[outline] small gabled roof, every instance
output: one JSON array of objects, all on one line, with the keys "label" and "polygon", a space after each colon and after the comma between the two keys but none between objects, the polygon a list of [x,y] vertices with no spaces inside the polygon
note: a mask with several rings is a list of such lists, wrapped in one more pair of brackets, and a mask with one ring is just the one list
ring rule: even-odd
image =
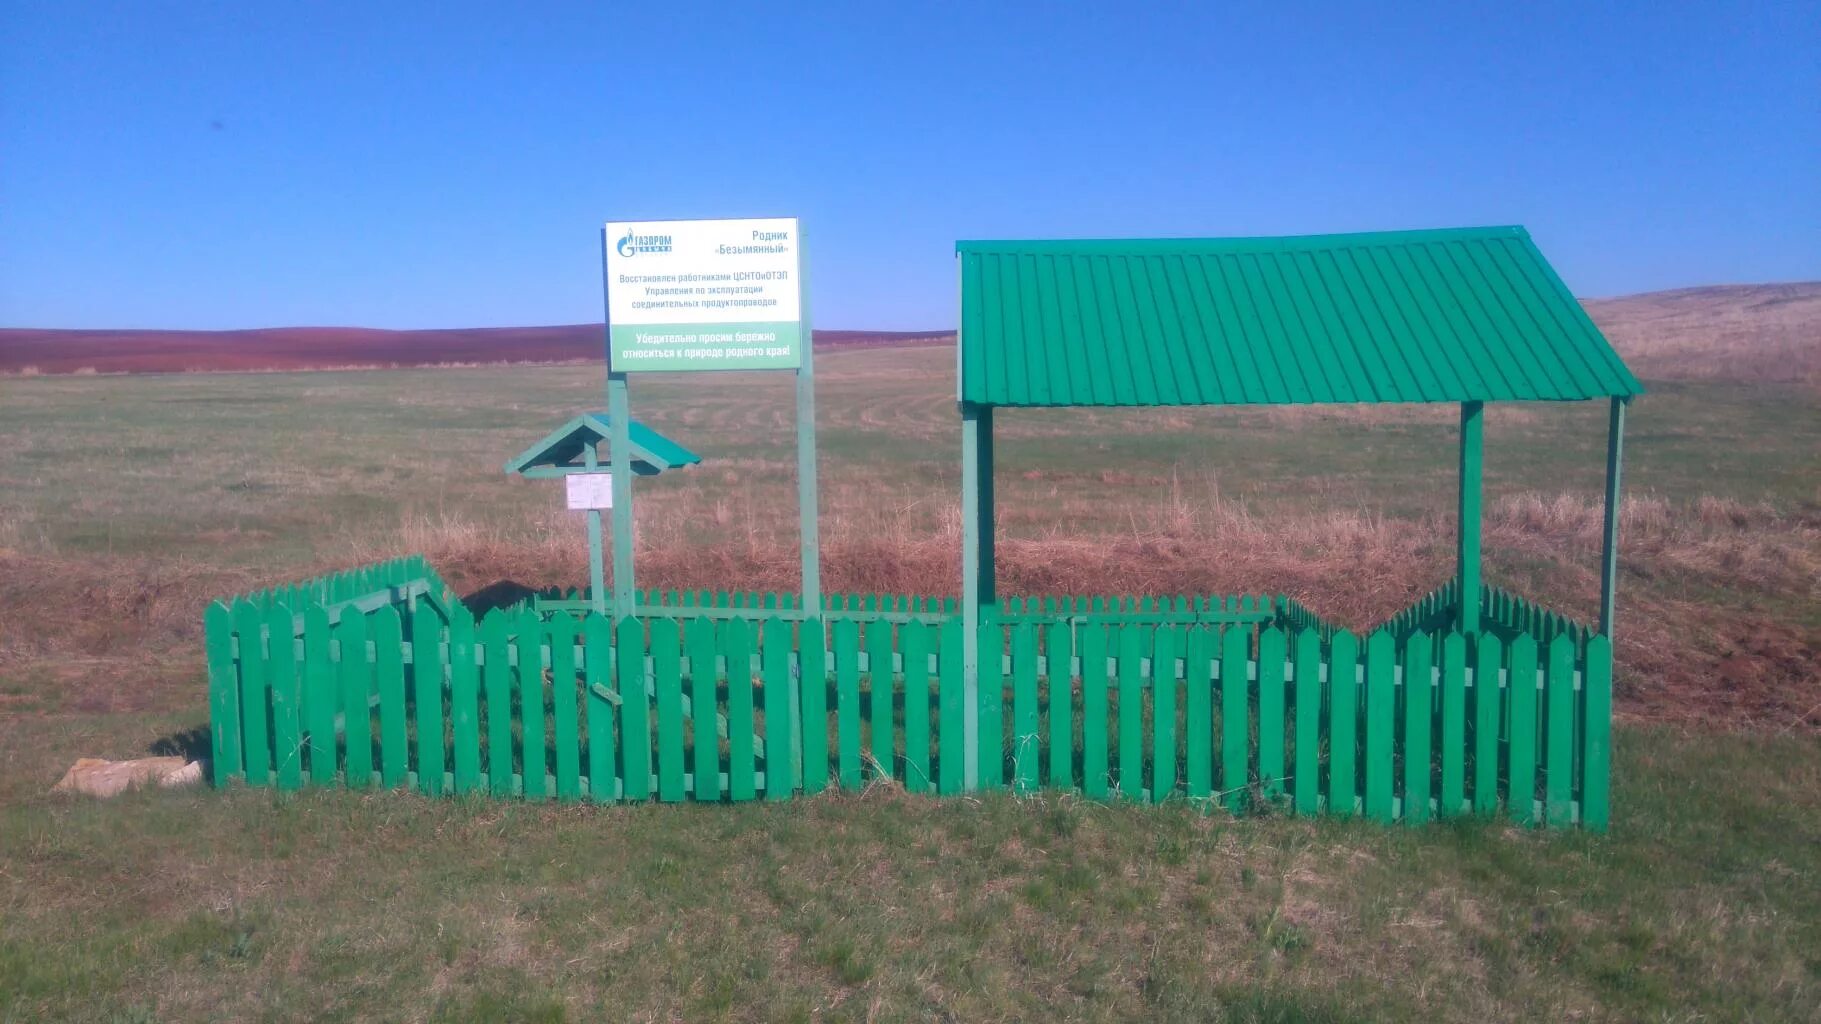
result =
[{"label": "small gabled roof", "polygon": [[[504,465],[506,473],[533,477],[554,477],[589,471],[583,461],[584,448],[611,439],[611,421],[605,412],[591,412],[577,416]],[[635,474],[653,475],[670,468],[698,464],[701,460],[699,456],[634,419],[628,425]],[[604,462],[598,469],[607,469]]]},{"label": "small gabled roof", "polygon": [[959,355],[959,397],[966,402],[998,406],[1105,406],[1569,400],[1641,394],[1642,388],[1521,227],[1488,227],[1319,236],[1197,239],[958,242],[962,303]]}]

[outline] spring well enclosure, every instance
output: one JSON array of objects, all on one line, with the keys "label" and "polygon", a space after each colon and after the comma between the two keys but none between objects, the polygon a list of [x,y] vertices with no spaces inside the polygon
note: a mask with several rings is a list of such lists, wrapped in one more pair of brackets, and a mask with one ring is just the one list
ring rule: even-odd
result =
[{"label": "spring well enclosure", "polygon": [[[778,799],[890,778],[917,792],[1064,787],[1090,796],[1417,821],[1472,812],[1555,826],[1607,826],[1620,443],[1627,401],[1643,391],[1521,228],[1493,228],[1271,239],[960,243],[959,411],[962,421],[962,581],[953,597],[647,592],[606,603],[598,576],[589,595],[544,595],[478,617],[418,558],[217,603],[207,620],[216,779],[292,788],[307,784],[412,785],[424,791],[606,801]],[[994,575],[994,413],[1034,407],[1443,402],[1460,407],[1457,577],[1361,637],[1283,595],[998,595]],[[1486,401],[1609,401],[1602,595],[1598,623],[1579,623],[1480,578],[1481,416]]]}]

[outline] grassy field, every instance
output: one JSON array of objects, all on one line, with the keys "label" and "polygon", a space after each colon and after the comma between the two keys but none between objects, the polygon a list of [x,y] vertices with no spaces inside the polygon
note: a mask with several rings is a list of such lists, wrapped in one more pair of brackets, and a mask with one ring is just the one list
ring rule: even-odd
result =
[{"label": "grassy field", "polygon": [[1821,760],[1810,737],[1688,737],[1637,727],[1620,733],[1612,837],[1524,833],[1477,824],[1414,830],[1280,819],[1234,821],[1173,808],[1103,806],[1053,798],[938,802],[886,790],[779,805],[586,809],[326,792],[279,800],[264,792],[141,793],[107,804],[46,801],[25,785],[46,745],[9,736],[0,757],[12,786],[0,823],[0,1020],[1152,1020],[1163,1021],[1812,1020],[1821,984]]},{"label": "grassy field", "polygon": [[[76,756],[123,757],[185,744],[205,719],[198,619],[210,597],[392,555],[422,550],[459,586],[580,584],[585,547],[553,484],[505,478],[500,464],[566,417],[600,403],[597,367],[0,379],[0,1020],[1021,1020],[1814,1020],[1821,987],[1821,402],[1806,375],[1725,374],[1704,358],[1649,383],[1630,420],[1612,835],[1538,835],[1482,825],[1392,831],[1330,822],[1231,819],[1052,799],[935,802],[887,790],[765,807],[579,809],[346,794],[142,793],[100,805],[45,794]],[[1001,417],[1001,589],[1010,593],[1285,591],[1336,620],[1369,626],[1451,572],[1455,424],[1449,409],[1026,412]],[[958,433],[950,348],[833,353],[817,359],[828,588],[950,594],[958,588]],[[796,550],[790,382],[777,375],[636,381],[635,414],[703,454],[702,467],[639,485],[641,584],[795,589]],[[1585,616],[1595,603],[1604,411],[1538,403],[1487,412],[1488,578]],[[1777,320],[1779,342],[1819,335]]]}]

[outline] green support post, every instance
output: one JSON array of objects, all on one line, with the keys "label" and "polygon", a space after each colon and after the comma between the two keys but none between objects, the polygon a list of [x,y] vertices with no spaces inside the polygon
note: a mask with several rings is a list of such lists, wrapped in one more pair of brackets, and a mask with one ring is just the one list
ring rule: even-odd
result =
[{"label": "green support post", "polygon": [[818,503],[813,333],[809,304],[809,290],[804,275],[802,227],[798,222],[797,271],[799,285],[801,362],[796,374],[798,471],[802,586],[803,605],[814,616],[822,612],[819,561],[819,507]]},{"label": "green support post", "polygon": [[1459,458],[1459,506],[1457,575],[1459,592],[1457,630],[1464,635],[1477,632],[1480,624],[1483,403],[1478,400],[1461,403],[1461,428]]},{"label": "green support post", "polygon": [[1618,566],[1618,543],[1623,435],[1628,397],[1612,397],[1610,401],[1606,467],[1601,595],[1599,631],[1610,640],[1613,634]]},{"label": "green support post", "polygon": [[611,421],[610,455],[613,526],[613,610],[616,618],[636,614],[633,556],[632,459],[629,424],[630,420],[628,387],[625,375],[610,372],[608,384],[609,414]]},{"label": "green support post", "polygon": [[996,602],[994,583],[994,528],[992,407],[962,402],[963,467],[962,496],[963,560],[963,752],[963,790],[974,791],[979,785],[979,685],[982,655],[998,658],[999,651],[982,652],[979,643],[981,622],[991,620]]},{"label": "green support post", "polygon": [[[589,549],[590,588],[589,592],[591,605],[594,611],[606,613],[606,600],[601,515],[599,509],[592,508],[586,511]],[[598,469],[598,453],[594,444],[584,446],[585,467],[590,471]]]},{"label": "green support post", "polygon": [[628,382],[625,373],[615,371],[612,365],[611,306],[609,297],[611,284],[607,258],[610,240],[604,227],[602,232],[604,316],[608,366],[607,398],[610,423],[610,463],[613,510],[613,614],[616,618],[635,615],[633,557],[632,462]]}]

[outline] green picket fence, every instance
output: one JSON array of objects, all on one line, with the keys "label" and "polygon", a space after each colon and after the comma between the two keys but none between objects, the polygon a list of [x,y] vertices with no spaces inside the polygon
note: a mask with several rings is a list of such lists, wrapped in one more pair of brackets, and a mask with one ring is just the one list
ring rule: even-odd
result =
[{"label": "green picket fence", "polygon": [[[1559,636],[1566,636],[1579,654],[1596,633],[1593,628],[1501,588],[1483,584],[1480,589],[1481,629],[1493,633],[1508,643],[1527,633],[1545,647]],[[1401,640],[1416,632],[1438,632],[1454,627],[1458,610],[1458,582],[1451,581],[1421,598],[1386,622],[1383,627]]]},{"label": "green picket fence", "polygon": [[1488,586],[1481,589],[1482,628],[1495,633],[1508,641],[1523,633],[1532,636],[1545,645],[1555,642],[1556,637],[1566,637],[1581,652],[1597,633],[1594,628],[1503,589]]},{"label": "green picket fence", "polygon": [[[1049,595],[1006,597],[989,613],[1000,622],[1068,620],[1077,623],[1186,623],[1209,624],[1244,623],[1285,623],[1290,607],[1303,608],[1281,595],[1184,596],[1126,596]],[[812,617],[797,595],[775,591],[636,590],[634,616],[688,615],[721,619],[744,618],[755,623],[771,616],[795,622]],[[839,616],[864,622],[876,620],[937,622],[960,613],[959,602],[953,597],[869,594],[828,594],[823,596],[821,617]],[[530,600],[542,612],[586,614],[593,607],[585,594],[572,590],[539,594]]]},{"label": "green picket fence", "polygon": [[[802,604],[799,595],[781,592],[636,589],[634,614],[642,617],[678,615],[716,619],[744,619],[754,623],[770,616],[796,622],[813,616]],[[935,621],[960,613],[958,603],[953,597],[865,594],[829,594],[822,596],[823,614],[840,614],[864,620],[881,619],[897,622],[914,620]],[[586,594],[572,589],[566,592],[551,591],[530,598],[531,606],[547,615],[563,612],[587,614],[593,606]]]},{"label": "green picket fence", "polygon": [[385,605],[413,608],[419,598],[425,598],[446,616],[447,610],[461,604],[460,599],[422,555],[412,555],[248,593],[236,599],[264,610],[277,605],[300,607],[313,604],[323,606],[332,623],[349,609],[365,614]]},{"label": "green picket fence", "polygon": [[[691,613],[610,619],[521,606],[475,620],[457,603],[444,608],[423,597],[336,619],[322,603],[214,603],[205,615],[217,779],[290,790],[306,785],[409,786],[425,792],[591,801],[780,799],[889,779],[914,792],[955,793],[966,789],[961,620],[716,617]],[[1565,631],[1544,644],[1531,634],[1376,631],[1368,637],[1269,620],[1215,624],[1074,622],[1058,617],[984,625],[977,704],[979,788],[1075,790],[1093,799],[1184,800],[1239,812],[1273,807],[1297,814],[1359,815],[1384,822],[1500,812],[1529,825],[1606,827],[1612,654],[1604,636],[1578,644]]]}]

